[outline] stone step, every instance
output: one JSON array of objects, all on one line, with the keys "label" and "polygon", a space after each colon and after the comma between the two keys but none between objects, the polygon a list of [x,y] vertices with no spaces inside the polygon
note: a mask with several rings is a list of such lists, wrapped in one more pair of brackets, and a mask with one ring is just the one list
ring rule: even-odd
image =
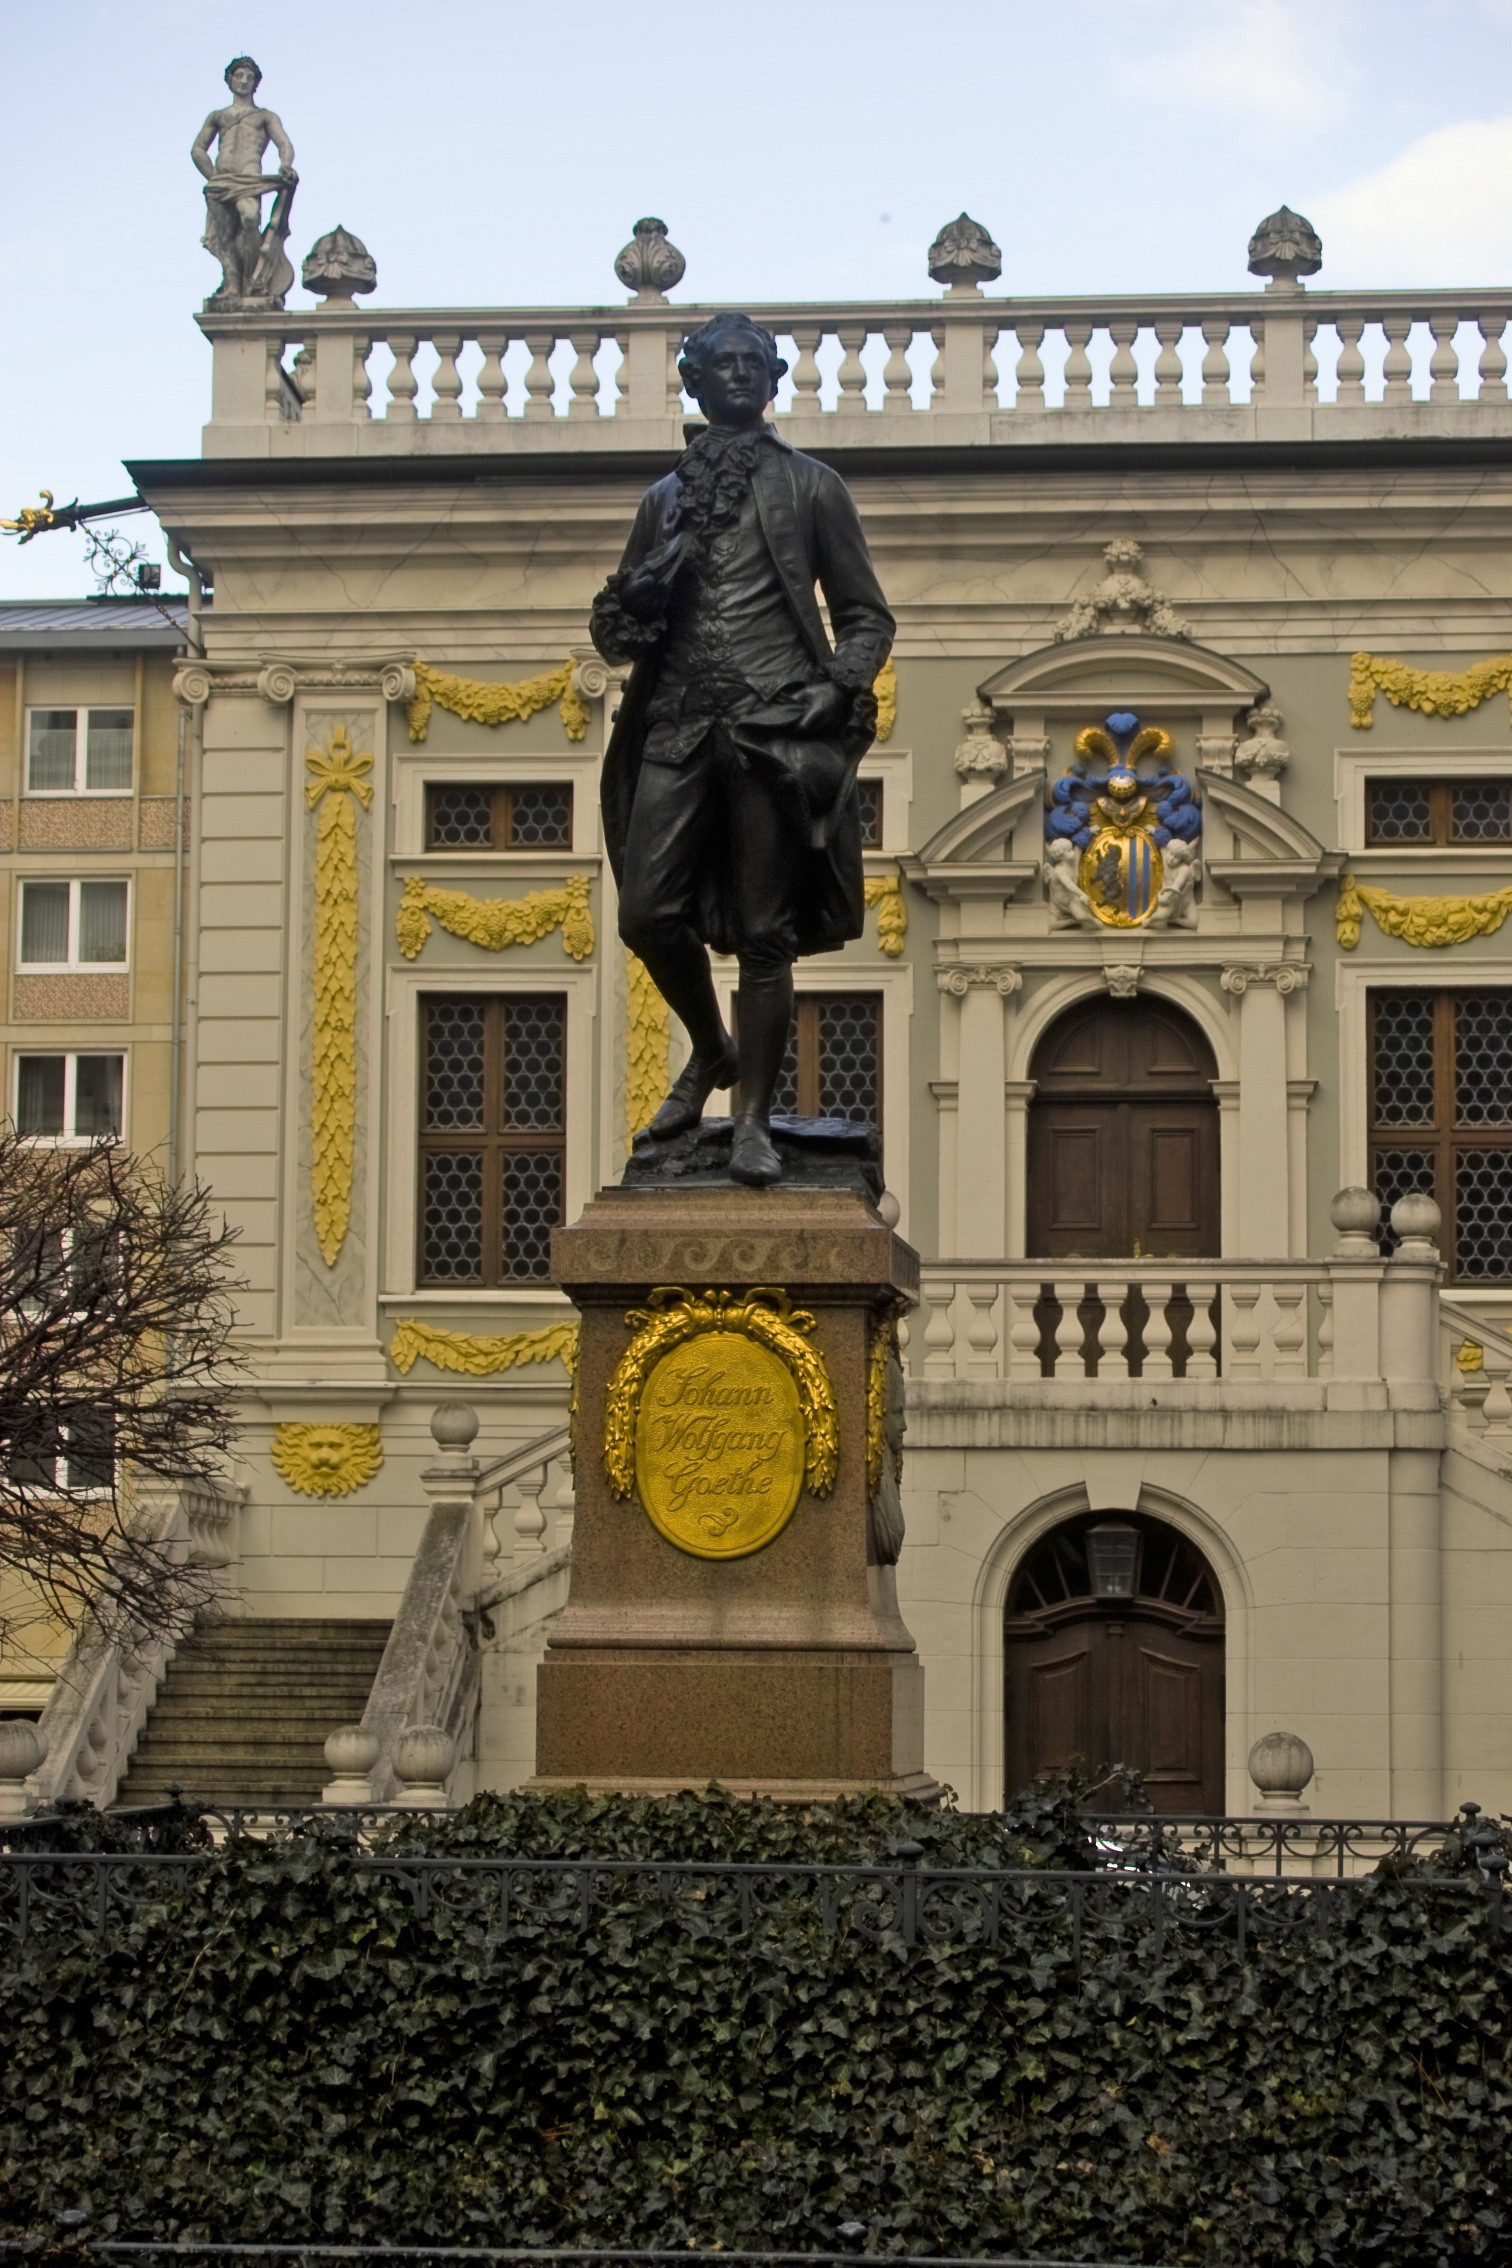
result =
[{"label": "stone step", "polygon": [[186,1795],[212,1803],[272,1806],[316,1802],[328,1775],[322,1747],[329,1732],[362,1716],[391,1626],[374,1618],[345,1621],[329,1617],[264,1619],[223,1624],[197,1633],[175,1655],[116,1798],[121,1807],[154,1801],[178,1785]]}]

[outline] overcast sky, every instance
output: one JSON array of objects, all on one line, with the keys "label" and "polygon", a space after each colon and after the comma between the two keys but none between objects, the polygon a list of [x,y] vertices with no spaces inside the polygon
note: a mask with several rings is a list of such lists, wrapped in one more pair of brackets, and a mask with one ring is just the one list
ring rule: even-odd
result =
[{"label": "overcast sky", "polygon": [[[200,243],[204,201],[187,153],[232,54],[248,48],[265,70],[259,99],[280,113],[298,152],[292,257],[339,222],[363,238],[378,263],[377,305],[582,304],[621,298],[611,261],[641,213],[661,214],[689,264],[679,298],[717,301],[927,294],[926,246],[964,206],[1003,248],[1005,292],[1244,289],[1247,235],[1282,200],[1310,216],[1325,240],[1324,286],[1490,285],[1512,281],[1512,0],[794,0],[677,9],[648,0],[301,0],[0,0],[0,58],[7,90],[0,168],[6,347],[0,408],[0,513],[9,517],[44,484],[64,499],[125,493],[122,458],[196,455],[209,392],[209,351],[191,318],[220,275]],[[0,596],[68,595],[89,589],[77,536],[50,535],[22,549],[0,538]]]}]

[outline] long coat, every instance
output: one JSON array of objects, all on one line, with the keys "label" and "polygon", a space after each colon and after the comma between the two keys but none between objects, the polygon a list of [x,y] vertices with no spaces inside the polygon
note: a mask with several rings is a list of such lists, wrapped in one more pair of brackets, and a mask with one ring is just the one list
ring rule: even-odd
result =
[{"label": "long coat", "polygon": [[[752,477],[758,521],[797,625],[817,671],[860,695],[868,691],[891,646],[895,623],[878,582],[854,502],[840,476],[817,460],[793,450],[769,428]],[[780,804],[804,811],[808,824],[795,831],[792,898],[801,953],[829,952],[863,931],[863,868],[855,774],[872,736],[866,729],[843,732],[834,747],[844,761],[828,768],[833,785],[816,807],[812,768],[803,764],[805,744],[767,734],[762,752]],[[623,883],[626,840],[645,746],[648,712],[663,661],[660,642],[635,660],[605,757],[601,789],[606,846],[617,883]],[[621,563],[621,576],[638,566],[671,534],[682,491],[674,473],[651,486],[642,499]],[[708,943],[727,948],[731,926],[713,871],[700,897],[700,928]],[[629,657],[613,650],[597,615],[592,630],[605,658],[616,665]],[[837,642],[832,650],[814,593],[816,582],[824,595]]]}]

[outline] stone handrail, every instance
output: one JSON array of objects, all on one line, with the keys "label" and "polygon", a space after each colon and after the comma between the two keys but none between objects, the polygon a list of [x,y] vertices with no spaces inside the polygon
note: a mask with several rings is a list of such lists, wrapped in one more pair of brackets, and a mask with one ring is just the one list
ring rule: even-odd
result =
[{"label": "stone handrail", "polygon": [[483,1466],[467,1452],[478,1430],[477,1414],[466,1402],[439,1404],[430,1423],[439,1458],[421,1472],[431,1509],[359,1726],[339,1728],[325,1744],[334,1777],[322,1793],[325,1802],[356,1805],[394,1800],[429,1807],[457,1800],[459,1766],[465,1767],[480,1681],[479,1626],[504,1592],[485,1583],[500,1549],[492,1531],[489,1503],[514,1484],[539,1521],[539,1530],[515,1522],[522,1549],[546,1549],[536,1540],[546,1523],[537,1506],[548,1470],[569,1446],[565,1425]]},{"label": "stone handrail", "polygon": [[1451,1410],[1479,1440],[1482,1447],[1504,1462],[1512,1463],[1512,1337],[1450,1300],[1439,1301],[1440,1375]]},{"label": "stone handrail", "polygon": [[[113,1801],[178,1643],[175,1639],[111,1636],[88,1614],[80,1622],[36,1729],[45,1754],[26,1782],[26,1803],[49,1806],[61,1799],[84,1799],[103,1809]],[[183,1487],[141,1496],[137,1516],[145,1535],[204,1572],[209,1596],[200,1609],[200,1619],[218,1619],[235,1610],[237,1591],[233,1524],[246,1491]]]},{"label": "stone handrail", "polygon": [[[779,422],[799,440],[853,446],[1198,438],[1227,440],[1512,431],[1504,335],[1512,313],[1512,290],[1322,291],[1280,287],[1227,294],[996,298],[958,290],[939,300],[752,304],[749,311],[776,333],[791,367],[777,402]],[[351,307],[199,317],[215,355],[207,455],[450,454],[680,447],[686,408],[675,365],[682,337],[714,310],[659,302],[616,307],[379,310]]]}]

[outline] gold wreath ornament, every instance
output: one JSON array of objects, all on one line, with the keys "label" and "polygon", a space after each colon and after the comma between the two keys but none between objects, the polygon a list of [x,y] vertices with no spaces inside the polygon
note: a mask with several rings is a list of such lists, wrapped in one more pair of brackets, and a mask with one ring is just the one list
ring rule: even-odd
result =
[{"label": "gold wreath ornament", "polygon": [[699,1297],[681,1287],[660,1287],[625,1319],[636,1335],[614,1372],[606,1397],[604,1466],[612,1494],[621,1501],[637,1495],[653,1525],[675,1547],[700,1558],[725,1559],[747,1556],[771,1543],[790,1519],[805,1486],[817,1498],[834,1490],[840,1439],[834,1393],[822,1355],[812,1342],[814,1315],[792,1308],[783,1290],[760,1286],[746,1293],[710,1290]]},{"label": "gold wreath ornament", "polygon": [[376,1423],[289,1423],[276,1425],[270,1455],[274,1467],[292,1490],[307,1496],[337,1498],[352,1494],[372,1479],[383,1463],[380,1429]]}]

